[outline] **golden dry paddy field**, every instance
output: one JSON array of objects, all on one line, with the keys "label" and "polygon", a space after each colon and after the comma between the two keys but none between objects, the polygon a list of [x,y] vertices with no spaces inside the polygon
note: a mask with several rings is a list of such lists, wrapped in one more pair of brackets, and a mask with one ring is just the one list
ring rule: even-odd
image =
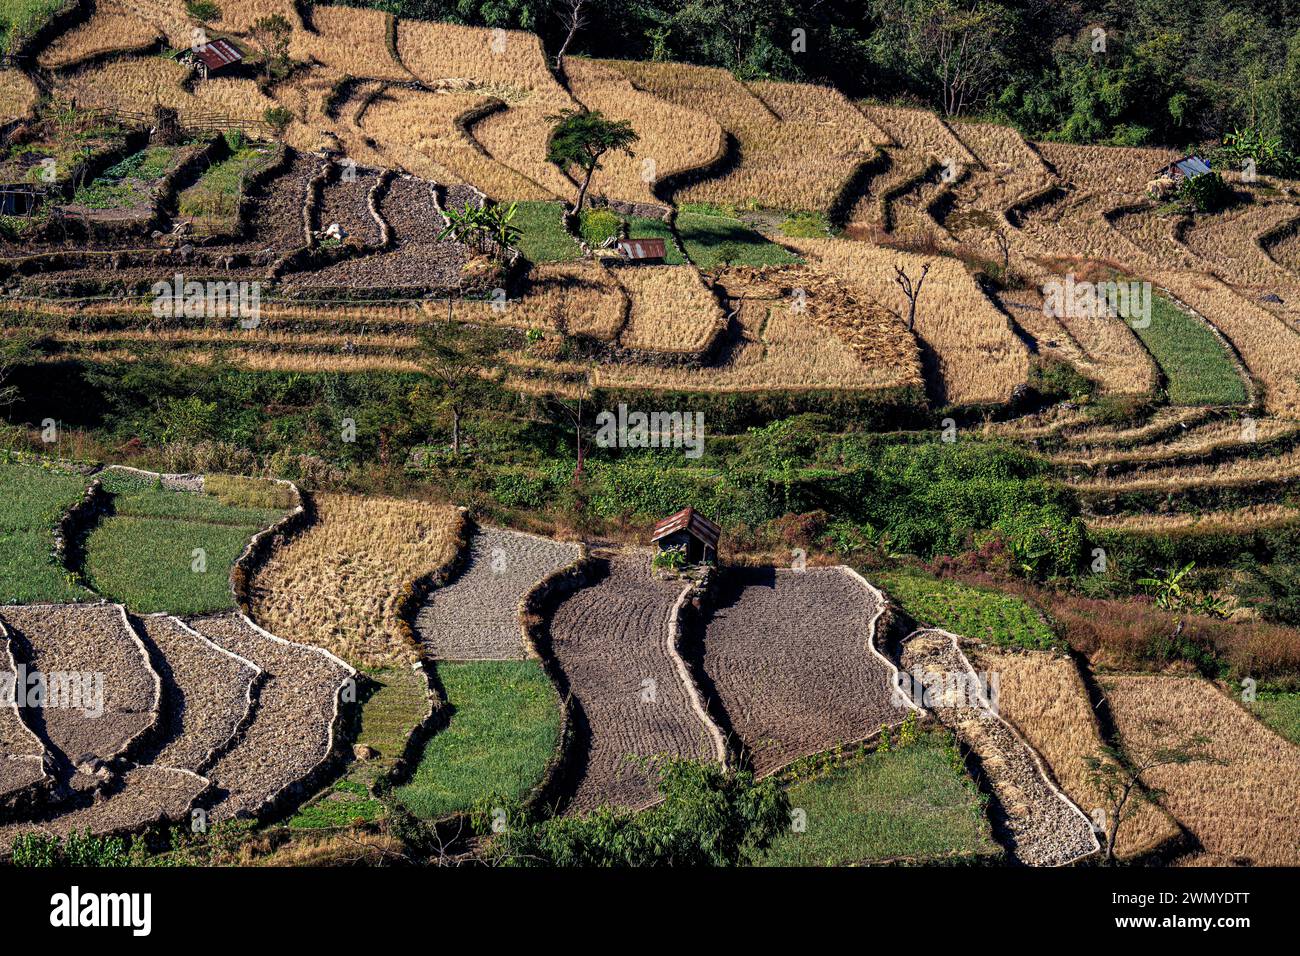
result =
[{"label": "golden dry paddy field", "polygon": [[296,642],[323,647],[358,666],[367,667],[412,663],[420,653],[400,615],[400,605],[417,581],[428,581],[450,563],[463,543],[464,519],[454,507],[417,501],[333,494],[313,495],[314,521],[273,553],[251,582],[251,617],[274,634]]},{"label": "golden dry paddy field", "polygon": [[[1089,816],[1105,806],[1104,794],[1091,778],[1087,760],[1104,753],[1101,730],[1077,666],[1070,656],[1057,652],[1001,650],[982,645],[974,651],[972,663],[981,671],[998,675],[998,713],[1014,725],[1043,758],[1064,791]],[[1140,803],[1134,816],[1120,830],[1115,851],[1121,859],[1146,852],[1177,837],[1180,831],[1167,814],[1152,804]]]},{"label": "golden dry paddy field", "polygon": [[652,95],[633,86],[626,76],[604,63],[580,58],[567,58],[565,70],[574,97],[588,109],[598,111],[610,119],[631,121],[640,138],[631,155],[620,152],[607,156],[593,178],[591,188],[594,195],[617,199],[654,203],[660,202],[653,185],[663,178],[706,165],[722,154],[725,144],[723,128],[706,114]]},{"label": "golden dry paddy field", "polygon": [[[1030,143],[1009,127],[942,119],[929,111],[874,103],[855,104],[833,89],[792,83],[739,81],[725,71],[692,65],[569,58],[559,79],[533,33],[394,19],[383,11],[320,6],[304,20],[291,0],[245,0],[224,4],[210,31],[245,41],[257,17],[280,12],[292,26],[288,55],[299,67],[263,92],[252,78],[195,80],[176,59],[134,53],[160,36],[187,47],[195,25],[181,0],[103,0],[88,21],[56,38],[40,55],[59,98],[124,111],[155,102],[178,108],[183,119],[218,113],[253,123],[278,103],[294,116],[284,137],[299,150],[331,147],[365,166],[396,168],[445,185],[470,184],[501,200],[571,197],[574,177],[545,160],[554,115],[582,105],[631,122],[641,136],[632,155],[609,155],[593,181],[593,195],[642,202],[704,202],[819,211],[855,199],[842,191],[865,167],[889,154],[857,203],[879,206],[880,190],[927,169],[950,167],[955,177],[911,184],[892,199],[898,211],[943,238],[933,255],[885,248],[871,240],[774,238],[806,255],[822,279],[837,277],[860,309],[863,329],[902,324],[907,305],[892,278],[897,263],[914,275],[932,265],[914,327],[930,395],[938,405],[1003,405],[1029,379],[1031,349],[1071,364],[1098,383],[1102,396],[1140,396],[1154,393],[1159,373],[1149,351],[1124,323],[1044,315],[1034,288],[985,289],[952,253],[997,259],[999,234],[1008,243],[1011,269],[1033,281],[1090,260],[1108,262],[1156,283],[1223,332],[1261,386],[1265,411],[1275,420],[1300,415],[1300,334],[1289,320],[1295,274],[1280,254],[1300,205],[1262,198],[1222,215],[1193,217],[1183,228],[1156,215],[1144,191],[1155,170],[1176,156],[1172,151]],[[693,375],[703,389],[786,387],[811,372],[813,388],[911,382],[914,343],[897,350],[891,331],[874,355],[842,308],[822,324],[748,306],[730,324],[690,272],[661,269],[606,275],[590,267],[535,268],[530,291],[502,315],[473,302],[459,305],[457,318],[584,337],[632,352],[697,353],[720,341],[719,356],[699,369],[603,364],[590,380],[681,387]],[[244,353],[260,367],[303,366],[322,359],[293,346],[329,348],[305,330],[279,327],[273,340],[250,344]],[[1079,451],[1061,462],[1088,466],[1214,450],[1216,438],[1205,430],[1152,452]],[[338,367],[378,362],[407,368],[409,342],[385,329],[368,344],[391,353],[338,355]],[[15,115],[29,109],[36,95],[19,72],[6,70],[0,88]],[[65,335],[69,349],[116,348],[130,339]],[[670,198],[657,188],[666,179],[697,170]],[[907,353],[899,370],[882,372],[879,356]],[[1257,292],[1282,288],[1284,304],[1260,303]],[[810,357],[794,359],[802,321]],[[164,342],[183,347],[183,332]]]},{"label": "golden dry paddy field", "polygon": [[1149,748],[1172,745],[1197,732],[1207,737],[1207,752],[1218,762],[1163,766],[1149,772],[1147,783],[1163,792],[1162,804],[1198,838],[1211,862],[1224,866],[1246,861],[1254,865],[1294,866],[1300,863],[1300,793],[1295,786],[1300,777],[1300,749],[1272,732],[1212,684],[1198,678],[1125,675],[1101,679],[1119,731],[1127,746]]},{"label": "golden dry paddy field", "polygon": [[[827,210],[859,167],[874,155],[882,131],[835,92],[809,86],[793,92],[782,85],[759,85],[753,90],[721,69],[680,64],[625,61],[599,61],[627,77],[633,85],[682,108],[704,113],[735,139],[740,161],[722,175],[709,177],[680,189],[673,197],[676,202],[733,203],[744,204],[761,199],[763,204],[788,209]],[[759,94],[765,92],[787,111],[788,119],[766,102]]]},{"label": "golden dry paddy field", "polygon": [[907,300],[894,281],[894,267],[902,267],[916,282],[926,262],[931,266],[916,307],[916,336],[933,352],[938,372],[939,404],[1007,403],[1014,388],[1027,380],[1030,356],[1024,342],[1016,336],[1007,317],[989,300],[960,262],[944,257],[927,258],[866,243],[835,239],[789,239],[788,243],[826,270],[840,277],[861,301],[871,303],[902,321],[907,309]]}]

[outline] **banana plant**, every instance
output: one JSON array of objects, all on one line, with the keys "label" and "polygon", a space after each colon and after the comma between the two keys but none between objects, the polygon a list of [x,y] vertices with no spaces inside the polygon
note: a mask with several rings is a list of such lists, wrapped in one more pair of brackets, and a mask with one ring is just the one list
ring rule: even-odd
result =
[{"label": "banana plant", "polygon": [[1161,577],[1151,576],[1138,579],[1137,584],[1154,594],[1157,607],[1167,611],[1177,610],[1183,607],[1185,595],[1184,581],[1195,567],[1195,561],[1187,563],[1182,569],[1165,571]]}]

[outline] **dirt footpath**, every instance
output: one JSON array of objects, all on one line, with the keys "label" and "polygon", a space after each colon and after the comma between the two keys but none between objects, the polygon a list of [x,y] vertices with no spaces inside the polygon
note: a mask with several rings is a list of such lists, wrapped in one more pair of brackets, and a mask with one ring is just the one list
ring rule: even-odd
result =
[{"label": "dirt footpath", "polygon": [[696,633],[686,651],[702,662],[704,691],[712,711],[747,752],[757,773],[768,773],[800,757],[865,739],[879,731],[881,724],[896,725],[907,713],[891,703],[889,667],[868,648],[874,621],[881,608],[876,597],[856,579],[836,568],[813,568],[802,571],[766,568],[728,572],[721,576],[711,615],[704,623],[702,649]]},{"label": "dirt footpath", "polygon": [[591,585],[576,592],[558,607],[550,622],[552,650],[569,684],[578,710],[574,789],[568,808],[570,812],[588,811],[602,804],[641,808],[657,800],[653,778],[638,767],[635,760],[664,754],[707,760],[715,755],[709,732],[694,711],[675,662],[668,651],[669,615],[686,586],[680,581],[657,581],[651,577],[649,551],[624,552],[602,563]]}]

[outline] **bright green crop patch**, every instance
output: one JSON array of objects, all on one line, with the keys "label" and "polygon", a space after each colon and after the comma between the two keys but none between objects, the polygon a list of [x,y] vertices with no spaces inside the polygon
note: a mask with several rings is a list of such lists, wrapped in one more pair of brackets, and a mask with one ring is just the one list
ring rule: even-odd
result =
[{"label": "bright green crop patch", "polygon": [[429,740],[411,782],[397,790],[397,797],[418,817],[432,819],[455,812],[489,812],[495,807],[507,808],[518,804],[540,780],[558,745],[559,713],[554,688],[536,661],[482,661],[437,664],[437,674],[453,710],[448,725]]},{"label": "bright green crop patch", "polygon": [[1300,693],[1260,692],[1257,699],[1250,707],[1253,713],[1269,727],[1281,736],[1300,746]]},{"label": "bright green crop patch", "polygon": [[29,603],[54,603],[83,600],[91,596],[76,584],[74,576],[54,558],[54,529],[62,515],[82,497],[90,479],[57,469],[0,461],[0,604]]},{"label": "bright green crop patch", "polygon": [[1135,332],[1152,354],[1165,376],[1169,403],[1176,405],[1228,405],[1244,403],[1247,398],[1245,386],[1230,355],[1216,336],[1200,321],[1184,312],[1167,299],[1158,295],[1152,297],[1151,323],[1143,329],[1141,321],[1135,324]]},{"label": "bright green crop patch", "polygon": [[789,264],[800,262],[800,258],[781,246],[769,240],[737,219],[692,207],[686,207],[677,215],[676,226],[687,254],[698,267],[706,270],[722,265],[756,266]]},{"label": "bright green crop patch", "polygon": [[533,263],[540,263],[571,260],[581,258],[582,250],[578,243],[565,229],[562,221],[563,207],[560,203],[550,202],[531,201],[517,203],[513,223],[521,232],[518,247],[523,256]]},{"label": "bright green crop patch", "polygon": [[835,866],[903,858],[919,860],[996,854],[978,790],[962,770],[960,760],[944,733],[927,734],[905,747],[869,755],[814,778],[790,785],[788,793],[792,810],[802,811],[803,831],[787,830],[777,837],[759,864],[766,866]]},{"label": "bright green crop patch", "polygon": [[62,6],[62,0],[0,0],[0,35],[3,39],[3,49],[5,53],[13,53],[20,42],[35,33]]},{"label": "bright green crop patch", "polygon": [[1057,645],[1058,641],[1051,628],[1034,608],[1019,598],[998,592],[933,578],[918,572],[902,571],[877,574],[875,578],[917,623],[938,627],[961,636],[985,641],[992,644],[1030,649],[1046,649]]},{"label": "bright green crop patch", "polygon": [[111,167],[89,184],[76,190],[72,203],[94,209],[113,209],[128,208],[146,203],[149,199],[151,189],[169,170],[177,153],[175,147],[153,146],[135,153]]},{"label": "bright green crop patch", "polygon": [[230,568],[259,526],[219,525],[162,518],[112,516],[101,523],[90,533],[86,545],[85,574],[90,587],[111,601],[122,603],[139,614],[166,612],[181,615],[208,613],[231,609],[234,605],[229,579]]},{"label": "bright green crop patch", "polygon": [[229,580],[230,570],[252,536],[280,518],[284,512],[279,509],[233,506],[213,494],[166,490],[155,479],[109,469],[102,476],[104,488],[112,497],[112,512],[91,531],[85,545],[85,579],[99,593],[140,613],[198,614],[227,610],[234,606]]}]

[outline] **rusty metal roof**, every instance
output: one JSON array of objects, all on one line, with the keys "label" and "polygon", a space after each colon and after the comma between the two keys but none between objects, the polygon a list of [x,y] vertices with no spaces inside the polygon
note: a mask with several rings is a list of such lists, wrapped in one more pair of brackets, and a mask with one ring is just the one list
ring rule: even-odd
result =
[{"label": "rusty metal roof", "polygon": [[629,238],[618,242],[617,248],[623,255],[632,260],[657,259],[664,259],[666,255],[666,247],[665,240],[661,238]]},{"label": "rusty metal roof", "polygon": [[684,529],[694,537],[716,550],[722,529],[716,524],[699,514],[695,509],[688,507],[664,519],[656,524],[651,538],[652,542]]},{"label": "rusty metal roof", "polygon": [[244,55],[232,43],[224,39],[217,39],[211,41],[195,52],[211,73],[226,66],[242,61]]}]

